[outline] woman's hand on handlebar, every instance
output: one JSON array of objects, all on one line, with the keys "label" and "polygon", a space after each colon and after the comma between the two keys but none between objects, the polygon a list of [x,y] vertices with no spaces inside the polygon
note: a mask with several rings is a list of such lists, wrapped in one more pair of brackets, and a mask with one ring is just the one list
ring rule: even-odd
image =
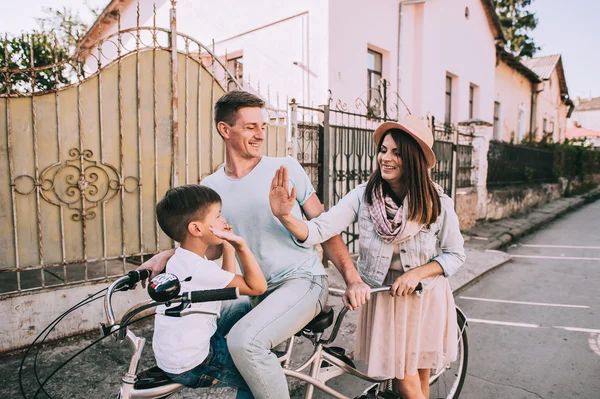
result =
[{"label": "woman's hand on handlebar", "polygon": [[421,276],[416,272],[418,271],[414,269],[406,272],[396,279],[392,285],[390,292],[390,296],[407,296],[413,293],[421,280]]},{"label": "woman's hand on handlebar", "polygon": [[[155,276],[159,274],[165,269],[167,262],[175,252],[175,249],[171,249],[160,252],[139,266],[136,270],[150,270],[151,274],[150,279],[154,278]],[[145,280],[142,280],[141,283],[143,288],[145,288],[146,284]]]}]

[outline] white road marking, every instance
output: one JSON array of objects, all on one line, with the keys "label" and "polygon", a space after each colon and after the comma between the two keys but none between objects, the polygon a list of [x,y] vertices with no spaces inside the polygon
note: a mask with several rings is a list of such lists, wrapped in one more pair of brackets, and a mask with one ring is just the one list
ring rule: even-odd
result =
[{"label": "white road marking", "polygon": [[592,351],[599,356],[600,356],[600,334],[596,333],[590,333],[590,336],[588,340],[589,345]]},{"label": "white road marking", "polygon": [[491,320],[468,318],[467,321],[470,322],[488,324],[500,325],[511,326],[519,327],[536,328],[541,328],[543,327],[537,324],[520,323],[510,322]]},{"label": "white road marking", "polygon": [[473,300],[478,301],[493,302],[514,304],[518,304],[538,306],[559,307],[574,308],[578,308],[589,309],[591,306],[579,305],[560,304],[550,303],[529,302],[523,301],[518,301],[495,299],[460,296],[461,299]]},{"label": "white road marking", "polygon": [[600,249],[600,246],[574,246],[554,245],[546,245],[526,244],[521,244],[520,246],[524,247],[541,248],[557,248],[578,249]]},{"label": "white road marking", "polygon": [[582,328],[572,327],[558,326],[554,326],[554,328],[563,329],[569,331],[579,332],[596,333],[600,333],[600,329],[594,329]]},{"label": "white road marking", "polygon": [[528,255],[508,254],[513,258],[525,258],[536,259],[559,260],[581,260],[600,261],[600,258],[592,257],[576,257],[554,256],[548,256],[532,255]]},{"label": "white road marking", "polygon": [[[521,323],[504,321],[481,319],[471,318],[467,318],[467,321],[473,323],[477,323],[508,326],[516,327],[535,328],[550,328],[539,324]],[[558,326],[552,326],[552,328],[561,329],[568,331],[575,332],[583,332],[593,334],[600,334],[600,329],[593,329],[576,327]],[[600,345],[600,342],[595,341]]]}]

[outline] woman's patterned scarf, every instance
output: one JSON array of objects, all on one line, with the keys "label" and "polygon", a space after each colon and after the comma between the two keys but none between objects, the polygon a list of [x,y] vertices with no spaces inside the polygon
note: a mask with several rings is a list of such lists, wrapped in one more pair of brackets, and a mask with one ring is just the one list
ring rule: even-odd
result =
[{"label": "woman's patterned scarf", "polygon": [[384,194],[381,183],[374,191],[372,196],[373,204],[369,206],[371,216],[375,230],[381,240],[387,243],[396,243],[406,241],[418,233],[424,225],[415,222],[407,220],[408,194],[401,205],[399,207],[389,195]]}]

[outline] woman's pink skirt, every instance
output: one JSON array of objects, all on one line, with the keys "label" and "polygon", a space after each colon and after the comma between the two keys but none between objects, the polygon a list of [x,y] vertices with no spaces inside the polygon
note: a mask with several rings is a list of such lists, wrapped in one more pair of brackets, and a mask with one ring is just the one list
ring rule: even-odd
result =
[{"label": "woman's pink skirt", "polygon": [[[427,291],[420,297],[415,294],[408,296],[391,297],[388,293],[380,293],[372,296],[370,300],[360,308],[356,339],[355,358],[364,361],[368,364],[368,374],[372,376],[383,376],[403,379],[405,374],[415,375],[418,369],[430,369],[435,372],[456,360],[458,345],[457,319],[454,300],[448,280],[444,278],[438,278],[433,287]],[[390,270],[384,284],[390,284],[401,274]]]}]

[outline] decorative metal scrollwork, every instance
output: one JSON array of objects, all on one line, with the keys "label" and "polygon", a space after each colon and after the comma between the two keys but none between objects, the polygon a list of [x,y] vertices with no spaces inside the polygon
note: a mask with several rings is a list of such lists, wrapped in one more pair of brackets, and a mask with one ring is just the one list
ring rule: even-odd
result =
[{"label": "decorative metal scrollwork", "polygon": [[[101,203],[109,201],[117,195],[123,186],[119,173],[115,167],[109,164],[98,162],[92,159],[94,154],[90,149],[81,151],[73,147],[69,152],[70,159],[51,165],[41,172],[38,183],[31,175],[21,175],[15,178],[12,184],[16,193],[23,195],[28,195],[39,189],[39,194],[47,201],[58,206],[66,206],[75,212],[71,217],[73,221],[89,220],[96,216],[94,209]],[[127,192],[135,191],[139,186],[139,179],[127,176],[128,186]]]}]

